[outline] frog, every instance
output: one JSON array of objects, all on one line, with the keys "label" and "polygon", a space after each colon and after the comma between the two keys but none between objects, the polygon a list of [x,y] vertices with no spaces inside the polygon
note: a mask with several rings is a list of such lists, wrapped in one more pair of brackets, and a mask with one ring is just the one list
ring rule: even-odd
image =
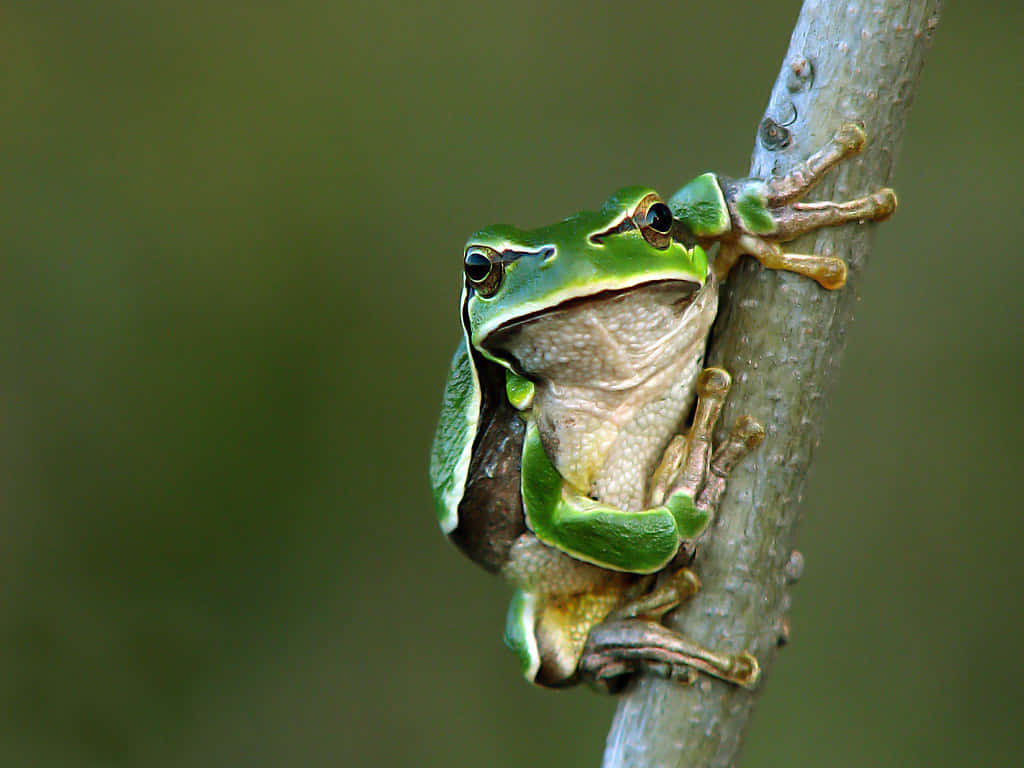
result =
[{"label": "frog", "polygon": [[613,692],[641,672],[692,683],[701,672],[740,686],[756,686],[761,666],[750,652],[726,654],[699,646],[663,623],[667,613],[681,607],[701,586],[692,566],[696,544],[708,531],[732,469],[761,443],[766,430],[750,415],[737,419],[719,446],[712,437],[731,384],[729,372],[703,363],[718,305],[719,287],[742,256],[750,255],[766,268],[797,273],[832,291],[846,283],[847,264],[835,256],[787,253],[781,245],[822,227],[884,220],[896,209],[896,195],[890,187],[847,201],[804,202],[803,197],[832,167],[861,150],[867,140],[861,126],[848,122],[824,146],[784,175],[763,179],[701,174],[666,200],[648,187],[627,187],[612,194],[596,211],[582,211],[554,224],[528,230],[499,224],[475,232],[462,254],[461,339],[450,365],[428,466],[434,503],[442,533],[475,563],[507,580],[513,589],[504,635],[527,681],[557,688],[584,681]]}]

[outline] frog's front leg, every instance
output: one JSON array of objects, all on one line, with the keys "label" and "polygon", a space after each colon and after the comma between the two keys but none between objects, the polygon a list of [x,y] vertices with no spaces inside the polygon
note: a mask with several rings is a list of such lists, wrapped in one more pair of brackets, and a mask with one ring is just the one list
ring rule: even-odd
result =
[{"label": "frog's front leg", "polygon": [[652,504],[677,493],[693,499],[694,507],[707,517],[712,516],[725,485],[725,478],[740,459],[760,443],[764,436],[763,428],[750,417],[742,417],[737,420],[725,442],[712,456],[712,433],[731,385],[731,376],[722,368],[708,368],[701,373],[696,382],[697,404],[692,425],[686,435],[679,435],[670,444],[653,478],[650,493]]},{"label": "frog's front leg", "polygon": [[717,276],[723,280],[742,254],[751,255],[767,268],[791,271],[810,277],[827,289],[839,289],[846,281],[846,263],[835,257],[784,252],[780,245],[817,229],[851,222],[880,221],[892,214],[898,202],[892,189],[884,188],[866,196],[843,202],[800,202],[801,198],[835,165],[861,150],[865,143],[864,130],[849,122],[841,127],[827,145],[783,176],[766,180],[752,179],[731,180],[710,173],[699,177],[679,191],[669,202],[678,223],[698,240],[707,244],[718,241],[721,249],[714,265]]},{"label": "frog's front leg", "polygon": [[546,453],[537,425],[531,424],[527,429],[522,452],[522,499],[528,527],[544,543],[583,561],[610,570],[642,574],[654,573],[665,567],[677,553],[682,539],[692,538],[706,527],[708,514],[694,505],[694,497],[683,489],[675,489],[656,505],[638,510],[621,509],[592,498],[570,484],[559,473]]},{"label": "frog's front leg", "polygon": [[730,385],[730,378],[724,370],[713,368],[703,371],[696,384],[698,399],[693,424],[687,435],[675,438],[668,447],[651,481],[648,507],[636,511],[616,508],[581,493],[564,480],[547,456],[536,424],[528,426],[522,454],[522,497],[528,525],[540,540],[576,558],[612,570],[634,573],[653,573],[665,567],[678,552],[681,540],[692,540],[705,529],[722,490],[719,484],[738,459],[761,441],[764,431],[752,419],[739,420],[724,445],[710,458],[712,432]]},{"label": "frog's front leg", "polygon": [[[592,683],[616,691],[627,675],[642,670],[668,678],[692,682],[697,670],[739,685],[753,686],[759,678],[759,665],[752,655],[745,652],[733,655],[719,653],[703,648],[659,623],[663,615],[694,595],[700,586],[696,575],[686,567],[660,580],[654,589],[620,606],[590,632],[579,665],[580,675]],[[735,466],[763,437],[763,429],[749,417],[739,419],[724,444],[711,454],[711,436],[731,383],[728,373],[719,367],[704,370],[696,383],[698,401],[692,426],[688,433],[672,441],[654,477],[651,492],[653,502],[680,493],[694,500],[694,506],[709,518],[713,515],[725,486],[727,476]]]}]

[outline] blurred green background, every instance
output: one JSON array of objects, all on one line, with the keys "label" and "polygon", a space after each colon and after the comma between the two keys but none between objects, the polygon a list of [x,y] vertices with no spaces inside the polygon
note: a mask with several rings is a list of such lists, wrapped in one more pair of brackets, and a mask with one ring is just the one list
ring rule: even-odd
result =
[{"label": "blurred green background", "polygon": [[[456,339],[461,247],[469,231],[497,220],[535,226],[592,205],[623,183],[649,183],[668,193],[700,171],[745,172],[755,130],[799,8],[799,2],[632,4],[523,1],[501,8],[475,3],[67,2],[0,3],[0,238],[0,525],[0,766],[596,766],[615,702],[583,690],[554,693],[527,687],[501,641],[507,589],[450,548],[438,532],[427,490],[426,457],[447,362]],[[808,566],[794,594],[792,643],[771,673],[747,742],[743,765],[917,766],[1021,765],[1024,703],[1014,654],[1024,645],[1021,473],[1022,320],[1021,93],[1023,7],[1008,1],[950,5],[940,26],[896,171],[901,211],[879,231],[798,535]]]}]

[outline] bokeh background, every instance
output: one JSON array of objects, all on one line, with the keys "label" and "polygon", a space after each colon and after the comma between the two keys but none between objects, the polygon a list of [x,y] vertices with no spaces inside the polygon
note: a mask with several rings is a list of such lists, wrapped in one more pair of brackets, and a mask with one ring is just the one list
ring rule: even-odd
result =
[{"label": "bokeh background", "polygon": [[[0,766],[596,766],[615,702],[582,689],[556,693],[527,687],[501,641],[507,590],[442,540],[429,501],[425,463],[447,362],[456,339],[461,247],[468,232],[496,220],[535,226],[597,203],[623,183],[649,183],[668,193],[704,169],[741,174],[799,7],[798,1],[656,4],[525,1],[498,7],[474,2],[62,2],[0,3]],[[1017,655],[1024,644],[1021,492],[1024,235],[1020,197],[1024,6],[1008,1],[950,4],[936,36],[893,183],[902,197],[899,215],[879,230],[798,536],[808,565],[794,595],[792,643],[770,674],[748,740],[742,765],[1020,766],[1024,706]]]}]

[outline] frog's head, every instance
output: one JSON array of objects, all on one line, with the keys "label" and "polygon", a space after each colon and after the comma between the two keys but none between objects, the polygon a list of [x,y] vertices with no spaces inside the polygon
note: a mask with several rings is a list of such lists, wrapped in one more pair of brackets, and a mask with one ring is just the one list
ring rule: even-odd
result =
[{"label": "frog's head", "polygon": [[556,224],[528,231],[501,225],[489,227],[474,234],[467,243],[464,259],[465,282],[462,305],[463,319],[469,344],[490,359],[512,370],[518,367],[512,355],[502,348],[511,330],[535,326],[538,319],[565,315],[578,308],[590,307],[648,289],[689,296],[707,280],[707,256],[699,246],[686,246],[682,229],[674,220],[670,208],[650,189],[630,186],[609,197],[597,212],[580,212]]}]

